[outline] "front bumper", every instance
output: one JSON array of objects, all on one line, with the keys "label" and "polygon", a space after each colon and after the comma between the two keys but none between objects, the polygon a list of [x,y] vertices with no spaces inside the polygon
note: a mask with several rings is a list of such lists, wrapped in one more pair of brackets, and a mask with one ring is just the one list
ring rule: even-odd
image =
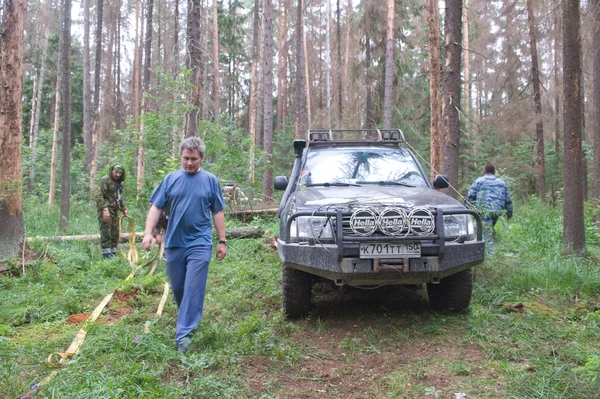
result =
[{"label": "front bumper", "polygon": [[334,244],[316,244],[312,245],[290,244],[278,240],[279,254],[285,266],[295,268],[333,281],[339,285],[350,285],[354,286],[369,285],[385,285],[418,284],[430,282],[438,282],[440,279],[483,262],[484,258],[484,241],[475,241],[467,243],[446,243],[443,254],[436,253],[436,248],[434,244],[422,244],[422,256],[417,258],[381,259],[360,259],[358,246],[345,246],[340,261],[338,254],[338,246]]},{"label": "front bumper", "polygon": [[[481,236],[481,220],[475,212],[468,210],[453,213],[468,213],[477,217],[477,240],[461,242],[446,241],[443,232],[443,213],[438,208],[435,212],[438,229],[427,237],[420,237],[421,245],[421,257],[416,258],[378,259],[361,259],[359,253],[360,241],[389,241],[390,237],[371,237],[359,239],[345,239],[341,226],[337,231],[335,243],[322,243],[312,240],[300,243],[291,242],[287,240],[278,239],[278,251],[284,265],[333,281],[338,285],[365,286],[419,284],[439,281],[443,278],[482,263],[484,259],[484,243]],[[296,217],[306,215],[306,212],[299,212],[290,216],[286,224],[286,237],[289,237],[291,220]],[[413,240],[417,237],[407,237],[400,240]],[[341,220],[342,216],[341,212],[336,215]],[[313,212],[308,214],[317,215],[320,213]]]}]

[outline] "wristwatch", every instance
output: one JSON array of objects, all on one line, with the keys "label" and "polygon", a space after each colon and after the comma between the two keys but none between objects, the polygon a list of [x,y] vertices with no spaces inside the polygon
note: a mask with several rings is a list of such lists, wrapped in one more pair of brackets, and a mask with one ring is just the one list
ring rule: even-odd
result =
[{"label": "wristwatch", "polygon": [[223,244],[227,246],[227,240],[219,240],[218,244],[219,242],[219,244]]}]

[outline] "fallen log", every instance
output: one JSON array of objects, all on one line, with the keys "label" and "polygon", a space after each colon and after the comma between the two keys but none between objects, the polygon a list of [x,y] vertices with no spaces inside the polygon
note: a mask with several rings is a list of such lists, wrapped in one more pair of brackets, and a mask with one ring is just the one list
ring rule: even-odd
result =
[{"label": "fallen log", "polygon": [[227,215],[243,222],[248,222],[252,220],[256,216],[268,216],[273,217],[277,216],[279,208],[270,208],[266,209],[254,209],[236,210],[232,210],[228,211]]},{"label": "fallen log", "polygon": [[[226,229],[226,235],[228,239],[257,238],[261,238],[264,232],[262,228],[254,226],[243,226],[245,227],[231,228]],[[27,237],[25,242],[30,242],[35,240],[61,242],[72,241],[81,241],[100,240],[100,234],[91,234],[89,235],[57,236],[45,236]],[[122,233],[120,239],[122,241],[128,241],[131,233]],[[136,232],[135,234],[136,240],[140,240],[144,237],[144,232]]]}]

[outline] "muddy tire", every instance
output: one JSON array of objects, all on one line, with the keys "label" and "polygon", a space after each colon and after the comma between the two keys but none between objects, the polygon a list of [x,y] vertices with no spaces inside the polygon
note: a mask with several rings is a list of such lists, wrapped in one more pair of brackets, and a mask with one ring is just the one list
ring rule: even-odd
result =
[{"label": "muddy tire", "polygon": [[282,273],[282,303],[283,309],[288,318],[297,318],[308,314],[311,308],[311,294],[313,282],[313,277],[309,274],[299,270],[283,266]]},{"label": "muddy tire", "polygon": [[472,273],[471,269],[467,269],[447,277],[443,278],[439,284],[427,283],[427,290],[431,307],[436,310],[449,311],[460,311],[465,309],[469,306],[472,294]]}]

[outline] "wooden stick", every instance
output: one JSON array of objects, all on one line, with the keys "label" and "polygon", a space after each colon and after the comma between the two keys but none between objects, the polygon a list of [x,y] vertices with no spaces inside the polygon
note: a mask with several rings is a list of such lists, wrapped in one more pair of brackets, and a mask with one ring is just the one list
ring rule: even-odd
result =
[{"label": "wooden stick", "polygon": [[[264,232],[261,227],[251,226],[247,226],[243,227],[226,229],[226,234],[228,239],[253,238],[261,238]],[[35,240],[62,242],[71,241],[88,241],[101,239],[99,234],[91,234],[89,235],[57,236],[46,236],[26,237],[26,243]],[[120,239],[124,241],[129,240],[130,233],[122,233]],[[135,238],[139,239],[143,238],[144,234],[143,232],[135,232]]]}]

